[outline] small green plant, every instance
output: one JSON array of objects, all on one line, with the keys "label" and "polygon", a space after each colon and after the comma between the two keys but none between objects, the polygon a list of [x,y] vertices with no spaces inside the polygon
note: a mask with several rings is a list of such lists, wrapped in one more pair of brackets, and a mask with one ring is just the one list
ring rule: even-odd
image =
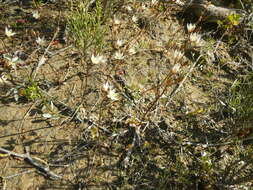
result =
[{"label": "small green plant", "polygon": [[238,14],[231,14],[228,16],[228,20],[231,25],[235,26],[239,25],[241,16]]},{"label": "small green plant", "polygon": [[105,36],[106,28],[103,24],[103,16],[102,1],[96,1],[96,6],[93,10],[89,11],[88,6],[89,8],[89,1],[87,0],[79,0],[76,7],[72,7],[71,10],[70,14],[68,18],[68,26],[70,30],[71,36],[73,39],[76,46],[83,54],[88,48],[93,46],[97,52],[101,51],[103,48],[105,44],[104,38]]},{"label": "small green plant", "polygon": [[228,18],[222,21],[220,20],[217,21],[217,24],[221,27],[225,29],[230,29],[234,27],[234,26],[238,26],[240,23],[241,16],[238,14],[233,13],[233,14],[228,15],[227,17]]},{"label": "small green plant", "polygon": [[44,1],[42,0],[33,0],[33,3],[35,7],[41,7],[44,3]]},{"label": "small green plant", "polygon": [[19,91],[19,95],[25,97],[27,100],[36,101],[34,100],[38,99],[42,98],[42,95],[39,87],[37,83],[32,81],[33,82],[29,82],[27,86],[25,88],[21,88]]}]

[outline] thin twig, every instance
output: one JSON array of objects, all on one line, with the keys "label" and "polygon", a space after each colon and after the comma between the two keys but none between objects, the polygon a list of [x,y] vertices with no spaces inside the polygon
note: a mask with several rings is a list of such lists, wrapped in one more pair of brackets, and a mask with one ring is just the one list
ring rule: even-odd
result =
[{"label": "thin twig", "polygon": [[17,174],[12,175],[4,177],[3,178],[3,179],[7,180],[5,179],[10,179],[21,175],[31,173],[35,171],[36,170],[28,170],[21,172]]},{"label": "thin twig", "polygon": [[[78,114],[77,114],[81,105],[80,103],[80,106],[79,106],[75,109],[70,108],[68,105],[63,102],[59,100],[54,100],[53,104],[54,103],[56,105],[55,101],[56,102],[58,102],[58,103],[66,108],[70,109],[70,114],[71,112],[70,116],[69,114],[70,118],[68,118],[61,123],[61,125],[67,121],[68,120],[70,121],[76,119],[78,121],[83,122],[90,123],[90,124],[95,126],[107,133],[112,133],[109,130],[103,127],[99,124],[94,121],[95,120],[90,119],[87,117],[86,117],[82,119],[78,117]],[[43,93],[51,98],[53,98],[53,96],[52,96],[46,92],[47,91],[42,90]]]},{"label": "thin twig", "polygon": [[[209,143],[201,143],[186,141],[188,142],[182,142],[184,143],[179,142],[176,144],[185,145],[191,145],[195,146],[208,147],[212,147],[223,146],[230,145],[234,145],[238,142],[236,141],[231,141],[220,143],[213,143],[215,144]],[[249,141],[249,140],[253,140],[253,137],[247,137],[249,138],[240,139],[239,143],[240,142]]]},{"label": "thin twig", "polygon": [[54,52],[49,52],[48,50],[48,54],[49,58],[59,54],[73,47],[73,45],[70,45]]},{"label": "thin twig", "polygon": [[54,126],[50,126],[48,127],[43,127],[30,130],[29,130],[22,132],[15,133],[3,135],[4,136],[0,136],[0,139],[3,138],[14,136],[20,135],[23,134],[32,132],[46,129],[51,128],[55,127]]},{"label": "thin twig", "polygon": [[32,104],[26,112],[23,117],[19,125],[18,126],[19,134],[21,135],[22,134],[22,130],[24,123],[26,119],[29,115],[30,112],[33,108],[36,103],[36,102]]}]

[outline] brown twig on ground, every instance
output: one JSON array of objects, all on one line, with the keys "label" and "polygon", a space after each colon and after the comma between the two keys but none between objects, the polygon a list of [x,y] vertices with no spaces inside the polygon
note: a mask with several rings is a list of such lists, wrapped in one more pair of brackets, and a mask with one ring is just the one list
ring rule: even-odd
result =
[{"label": "brown twig on ground", "polygon": [[62,177],[58,175],[51,171],[50,171],[49,167],[45,166],[44,166],[37,161],[42,161],[41,159],[37,158],[32,158],[30,155],[29,151],[29,147],[25,147],[26,154],[21,154],[11,151],[8,150],[1,147],[0,148],[0,152],[2,152],[7,154],[11,156],[22,158],[29,164],[32,166],[44,176],[50,179],[54,180],[58,179],[62,179]]}]

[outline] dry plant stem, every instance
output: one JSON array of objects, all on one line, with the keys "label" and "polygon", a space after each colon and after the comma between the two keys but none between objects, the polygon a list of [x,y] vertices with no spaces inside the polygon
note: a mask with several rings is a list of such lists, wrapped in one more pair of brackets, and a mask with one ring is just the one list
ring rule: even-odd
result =
[{"label": "dry plant stem", "polygon": [[136,44],[134,43],[138,42],[139,39],[144,35],[145,31],[144,29],[137,29],[138,31],[137,30],[138,34],[136,35],[135,36],[135,37],[128,41],[125,46],[124,51],[125,49],[126,51],[127,47],[128,49],[131,44]]},{"label": "dry plant stem", "polygon": [[4,180],[2,188],[2,190],[6,190],[7,184],[5,180]]},{"label": "dry plant stem", "polygon": [[239,0],[239,1],[241,5],[243,10],[245,10],[245,7],[242,1],[243,0]]},{"label": "dry plant stem", "polygon": [[62,53],[67,50],[73,47],[73,45],[70,45],[54,52],[49,52],[48,50],[49,58],[50,58],[61,53]]},{"label": "dry plant stem", "polygon": [[27,117],[32,109],[33,109],[34,105],[36,105],[36,102],[32,104],[26,112],[23,117],[21,122],[20,123],[18,127],[20,135],[19,136],[20,138],[23,133],[22,132],[22,128]]},{"label": "dry plant stem", "polygon": [[215,47],[214,53],[216,53],[218,48],[222,41],[222,40],[227,33],[227,31],[223,33],[221,37],[218,41]]},{"label": "dry plant stem", "polygon": [[[81,104],[83,104],[85,100],[85,95],[87,92],[88,79],[89,75],[90,71],[89,73],[91,67],[89,63],[87,61],[86,63],[86,68],[84,68],[86,73],[86,75],[83,80],[82,83],[82,87],[80,88],[84,90],[81,91],[83,91],[82,95],[82,99]],[[84,61],[81,62],[83,62],[82,64],[84,65]],[[83,86],[84,88],[84,89],[82,88]]]},{"label": "dry plant stem", "polygon": [[[74,119],[77,119],[79,122],[80,120],[81,119],[77,118],[77,114],[76,114],[79,110],[80,106],[81,108],[81,103],[76,110],[75,108],[75,112],[72,108],[71,110],[72,114],[71,114],[70,118],[68,118],[62,122],[61,121],[61,125],[62,125],[68,121],[70,121]],[[108,129],[104,128],[100,125],[98,124],[94,121],[88,118],[83,118],[85,119],[81,121],[84,122],[90,123],[100,129],[107,133],[111,134],[111,133]],[[55,102],[57,102],[66,107],[67,108],[68,108],[70,107],[63,102],[58,100],[55,100]],[[42,92],[53,99],[53,98],[55,98],[50,95],[45,91]]]},{"label": "dry plant stem", "polygon": [[253,176],[245,176],[247,177],[242,177],[238,179],[233,181],[234,182],[229,183],[229,185],[234,185],[244,183],[251,182],[253,180]]},{"label": "dry plant stem", "polygon": [[8,137],[15,136],[23,134],[32,132],[46,129],[50,128],[54,128],[51,126],[47,127],[43,127],[35,129],[29,130],[22,132],[9,134],[1,136],[0,137],[0,138],[4,138]]},{"label": "dry plant stem", "polygon": [[[17,157],[22,158],[28,163],[32,166],[44,176],[54,180],[57,179],[61,179],[62,177],[56,174],[51,171],[50,171],[48,167],[43,166],[37,162],[36,162],[34,158],[31,157],[29,151],[29,147],[25,147],[26,153],[27,154],[19,154],[15,152],[11,151],[8,150],[0,147],[0,152],[2,152],[8,154],[8,155]],[[41,159],[37,159],[40,160],[41,162]]]},{"label": "dry plant stem", "polygon": [[2,178],[5,179],[10,179],[21,175],[31,173],[35,171],[36,170],[29,170],[21,172],[20,173],[8,176]]},{"label": "dry plant stem", "polygon": [[168,102],[166,104],[166,108],[174,96],[180,89],[183,85],[188,77],[193,71],[196,65],[202,56],[201,54],[197,59],[192,65],[190,69],[185,76],[181,82],[176,86],[168,97]]},{"label": "dry plant stem", "polygon": [[[193,142],[188,141],[186,142],[182,142],[184,143],[179,142],[175,142],[179,145],[191,145],[195,146],[210,147],[224,146],[229,145],[236,145],[237,142],[235,141],[230,141],[222,143],[206,143],[208,144]],[[242,139],[241,138],[240,142],[246,141],[253,140],[253,137],[250,137]]]},{"label": "dry plant stem", "polygon": [[7,53],[8,51],[8,49],[5,44],[3,40],[1,39],[0,39],[2,43],[3,47],[4,48]]},{"label": "dry plant stem", "polygon": [[234,166],[238,165],[241,160],[239,159],[237,160],[236,160],[230,163],[230,165],[225,168],[223,176],[224,183],[226,184],[227,179],[228,179],[232,176],[230,174],[234,173]]},{"label": "dry plant stem", "polygon": [[[156,87],[159,94],[159,90],[158,88],[163,86],[163,85],[165,86],[163,90],[158,96],[157,94],[157,96],[153,102],[151,102],[151,103],[148,107],[148,108],[144,114],[142,118],[142,120],[144,120],[146,116],[153,108],[158,101],[166,92],[169,86],[169,82],[168,84],[167,82],[171,77],[173,74],[174,73],[169,73],[162,82],[159,86],[155,87],[155,89]],[[165,82],[165,85],[164,84]]]},{"label": "dry plant stem", "polygon": [[45,56],[48,52],[53,43],[59,32],[59,27],[57,27],[56,32],[55,32],[53,37],[51,41],[45,50],[38,63],[36,69],[35,67],[34,75],[33,79],[35,79],[38,71],[41,65],[38,64],[41,62],[44,58],[45,60]]}]

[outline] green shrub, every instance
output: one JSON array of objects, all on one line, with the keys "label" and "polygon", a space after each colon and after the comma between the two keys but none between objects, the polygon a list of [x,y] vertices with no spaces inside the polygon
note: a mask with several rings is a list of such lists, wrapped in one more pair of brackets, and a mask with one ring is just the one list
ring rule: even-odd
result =
[{"label": "green shrub", "polygon": [[71,8],[71,9],[70,13],[68,17],[68,22],[69,32],[72,39],[73,39],[76,46],[79,50],[83,53],[89,48],[93,46],[97,52],[101,51],[105,44],[105,36],[106,28],[103,24],[103,13],[102,2],[97,0],[95,9],[93,10],[89,10],[88,8],[89,4],[89,0],[80,0],[74,4],[76,4],[75,8],[72,3]]}]

